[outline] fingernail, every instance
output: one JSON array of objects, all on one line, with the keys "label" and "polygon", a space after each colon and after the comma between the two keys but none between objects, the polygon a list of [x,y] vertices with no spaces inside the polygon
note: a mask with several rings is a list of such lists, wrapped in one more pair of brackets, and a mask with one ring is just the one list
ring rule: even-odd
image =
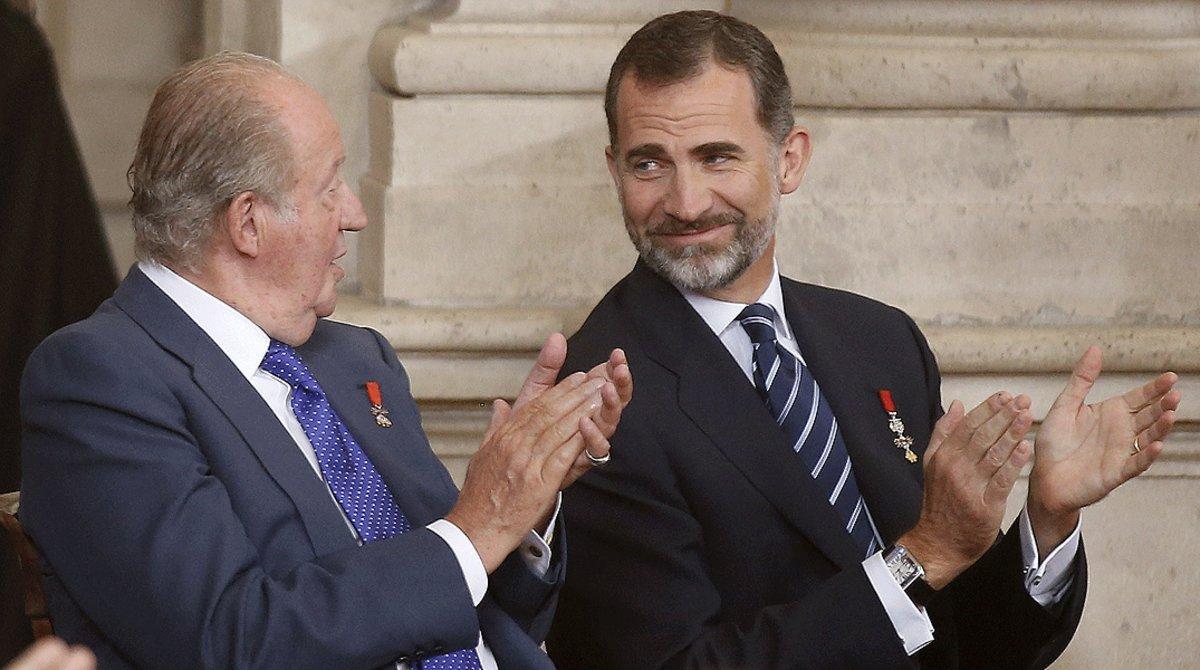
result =
[{"label": "fingernail", "polygon": [[590,391],[596,391],[600,389],[608,383],[607,379],[599,378],[589,380],[586,386]]},{"label": "fingernail", "polygon": [[586,378],[586,373],[580,371],[571,374],[568,378],[572,383],[577,385],[583,382]]}]

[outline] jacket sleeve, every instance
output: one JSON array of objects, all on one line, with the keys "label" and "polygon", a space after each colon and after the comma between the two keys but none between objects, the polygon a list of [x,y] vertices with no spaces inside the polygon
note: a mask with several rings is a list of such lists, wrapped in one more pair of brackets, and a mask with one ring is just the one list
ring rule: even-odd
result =
[{"label": "jacket sleeve", "polygon": [[[934,624],[935,641],[950,635],[956,637],[960,667],[983,668],[1041,668],[1047,666],[1060,655],[1072,638],[1081,617],[1086,589],[1086,561],[1081,543],[1075,566],[1075,577],[1069,592],[1060,603],[1050,608],[1043,607],[1030,596],[1024,585],[1019,531],[1011,527],[983,557],[946,587],[946,591],[930,609]],[[904,315],[924,362],[928,393],[932,400],[929,413],[931,425],[945,413],[941,405],[941,377],[936,359],[920,329],[908,316]],[[919,655],[926,661],[943,652],[945,646],[935,644]]]},{"label": "jacket sleeve", "polygon": [[22,517],[48,564],[81,610],[134,666],[152,668],[375,668],[406,656],[474,646],[479,623],[465,583],[450,548],[435,534],[424,529],[316,558],[277,575],[265,571],[220,479],[214,475],[189,424],[188,411],[162,376],[122,344],[70,329],[51,338],[33,355],[25,375],[22,395],[26,473]]}]

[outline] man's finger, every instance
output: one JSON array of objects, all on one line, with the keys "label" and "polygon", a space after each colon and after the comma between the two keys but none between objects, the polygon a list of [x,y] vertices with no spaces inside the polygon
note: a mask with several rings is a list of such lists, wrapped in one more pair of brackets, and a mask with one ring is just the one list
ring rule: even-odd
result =
[{"label": "man's finger", "polygon": [[584,472],[594,466],[586,454],[598,459],[603,459],[611,454],[611,445],[599,428],[589,416],[583,415],[579,420],[577,426],[578,432],[560,446],[557,451],[548,458],[543,469],[543,478],[547,481],[562,481],[564,488],[575,480],[569,477],[582,464],[586,465]]},{"label": "man's finger", "polygon": [[[578,432],[580,418],[594,414],[601,406],[600,388],[608,382],[604,380],[588,380],[583,384],[547,407],[526,426],[526,443],[531,443],[531,452],[534,458],[544,459]],[[543,404],[539,398],[533,404]]]},{"label": "man's finger", "polygon": [[1173,409],[1164,413],[1150,426],[1145,430],[1138,434],[1137,438],[1139,445],[1165,440],[1171,433],[1177,418],[1177,414]]},{"label": "man's finger", "polygon": [[1021,471],[1029,460],[1032,453],[1032,444],[1027,440],[1022,440],[1010,453],[1008,458],[989,480],[984,492],[984,501],[990,505],[1004,505]]},{"label": "man's finger", "polygon": [[1001,391],[991,396],[967,413],[947,438],[944,445],[957,449],[965,449],[972,436],[985,424],[1008,405],[1012,399],[1012,395],[1005,391]]},{"label": "man's finger", "polygon": [[608,384],[601,388],[602,405],[595,423],[606,437],[611,436],[618,425],[624,405],[614,385]]},{"label": "man's finger", "polygon": [[928,462],[963,419],[964,411],[962,403],[957,399],[952,401],[947,411],[935,424],[925,454],[925,460]]},{"label": "man's finger", "polygon": [[1162,414],[1168,411],[1177,409],[1182,395],[1172,390],[1158,400],[1136,412],[1134,418],[1135,432],[1141,432],[1155,423]]},{"label": "man's finger", "polygon": [[492,404],[492,413],[489,424],[485,432],[483,443],[488,443],[502,424],[506,421],[511,411],[509,406],[503,399],[495,399]]},{"label": "man's finger", "polygon": [[1076,364],[1066,386],[1053,403],[1051,410],[1065,408],[1076,411],[1081,407],[1100,374],[1102,367],[1102,353],[1099,346],[1092,345],[1085,352]]},{"label": "man's finger", "polygon": [[1027,396],[1022,395],[1013,399],[974,432],[967,441],[967,452],[977,463],[986,453],[1011,427],[1020,413],[1029,407],[1029,400]]},{"label": "man's finger", "polygon": [[613,367],[610,378],[613,382],[616,389],[621,400],[622,404],[628,404],[632,398],[633,392],[633,379],[631,371],[622,351],[618,349],[614,351],[614,356],[620,353],[620,362],[616,363]]},{"label": "man's finger", "polygon": [[70,654],[68,646],[60,639],[51,637],[41,640],[14,661],[8,670],[56,670]]},{"label": "man's finger", "polygon": [[514,408],[521,406],[555,385],[559,373],[565,361],[567,346],[565,339],[561,333],[556,332],[549,335],[543,345],[536,361],[520,390],[514,403]]},{"label": "man's finger", "polygon": [[71,648],[68,659],[61,665],[54,668],[56,670],[95,670],[96,666],[96,660],[94,654],[88,649],[78,645]]},{"label": "man's finger", "polygon": [[990,478],[1008,461],[1012,451],[1025,437],[1032,424],[1032,415],[1027,409],[1020,411],[999,439],[994,442],[984,453],[976,465],[983,476]]},{"label": "man's finger", "polygon": [[1150,467],[1162,452],[1164,445],[1160,440],[1141,446],[1140,451],[1129,456],[1122,465],[1121,474],[1121,483],[1140,475]]},{"label": "man's finger", "polygon": [[1167,372],[1141,386],[1126,392],[1122,398],[1131,411],[1139,410],[1153,403],[1161,397],[1170,392],[1178,380],[1178,376],[1172,372]]}]

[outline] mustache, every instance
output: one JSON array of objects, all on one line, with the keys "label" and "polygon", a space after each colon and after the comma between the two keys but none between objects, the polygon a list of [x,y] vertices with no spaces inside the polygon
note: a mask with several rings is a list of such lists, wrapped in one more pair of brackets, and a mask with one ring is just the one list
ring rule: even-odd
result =
[{"label": "mustache", "polygon": [[647,234],[680,234],[701,231],[726,225],[733,225],[740,228],[745,224],[745,217],[732,213],[723,213],[702,217],[693,220],[685,221],[668,214],[648,227]]}]

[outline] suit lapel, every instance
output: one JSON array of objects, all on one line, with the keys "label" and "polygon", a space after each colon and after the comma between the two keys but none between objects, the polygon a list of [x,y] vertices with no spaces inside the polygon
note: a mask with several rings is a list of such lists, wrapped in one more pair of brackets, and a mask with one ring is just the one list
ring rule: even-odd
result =
[{"label": "suit lapel", "polygon": [[[409,413],[400,411],[399,403],[407,401],[407,395],[401,389],[390,386],[386,378],[350,368],[343,361],[336,361],[325,354],[302,347],[301,351],[305,361],[325,392],[331,405],[389,486],[396,501],[413,527],[423,526],[442,517],[453,503],[453,496],[448,496],[440,472],[431,471],[430,464],[423,458],[428,452],[428,446],[420,425],[409,418]],[[370,406],[365,390],[365,383],[372,380],[380,382],[383,404],[391,410],[389,416],[394,423],[388,428],[379,427],[369,410]]]},{"label": "suit lapel", "polygon": [[323,555],[355,544],[325,486],[296,446],[294,441],[253,387],[216,345],[187,315],[141,272],[134,268],[113,297],[117,305],[144,328],[162,347],[181,359],[192,368],[193,378],[199,387],[223,413],[241,435],[267,472],[293,502],[317,555]]},{"label": "suit lapel", "polygon": [[892,442],[893,436],[887,426],[888,416],[881,406],[878,389],[897,387],[889,378],[890,371],[867,366],[867,359],[843,333],[836,332],[815,306],[803,299],[804,286],[785,279],[782,284],[786,313],[804,359],[834,413],[851,459],[856,480],[879,531],[887,542],[893,541],[915,522],[914,512],[921,498],[921,464],[909,464]]},{"label": "suit lapel", "polygon": [[781,513],[830,559],[845,569],[862,560],[833,508],[820,493],[798,457],[791,450],[773,417],[726,349],[675,288],[657,276],[639,261],[631,275],[629,312],[645,344],[646,354],[678,376],[680,409]]}]

